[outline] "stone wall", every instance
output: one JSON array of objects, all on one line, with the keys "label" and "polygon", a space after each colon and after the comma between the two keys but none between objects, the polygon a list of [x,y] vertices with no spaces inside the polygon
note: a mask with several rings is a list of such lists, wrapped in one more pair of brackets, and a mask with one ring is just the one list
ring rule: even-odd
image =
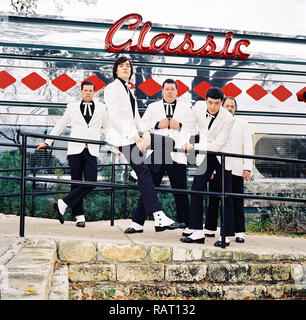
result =
[{"label": "stone wall", "polygon": [[269,254],[219,249],[189,249],[181,247],[173,247],[150,245],[140,245],[106,244],[87,241],[61,241],[58,247],[58,257],[62,263],[67,263],[72,299],[119,298],[133,298],[146,299],[150,297],[164,298],[175,297],[183,298],[222,299],[277,299],[290,297],[299,298],[306,296],[305,276],[306,272],[306,256],[299,254]]},{"label": "stone wall", "polygon": [[20,239],[0,258],[0,263],[5,266],[2,278],[7,280],[7,287],[2,287],[1,299],[48,299],[53,300],[76,299],[149,299],[153,298],[200,299],[306,299],[306,256],[302,254],[284,253],[278,253],[272,254],[225,249],[191,248],[149,245],[113,244],[82,240],[67,240],[63,241]]}]

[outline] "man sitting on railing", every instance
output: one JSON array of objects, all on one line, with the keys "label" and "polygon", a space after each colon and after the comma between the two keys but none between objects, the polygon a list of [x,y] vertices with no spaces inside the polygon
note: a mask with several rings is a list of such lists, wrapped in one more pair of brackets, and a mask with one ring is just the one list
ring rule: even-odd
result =
[{"label": "man sitting on railing", "polygon": [[[230,112],[221,107],[224,95],[221,89],[215,87],[207,90],[206,95],[206,101],[199,101],[193,106],[194,116],[194,127],[198,126],[200,137],[199,145],[195,145],[195,149],[229,153],[231,150],[231,142],[229,138],[234,124],[234,119]],[[187,243],[204,243],[205,239],[205,235],[214,236],[214,232],[210,234],[203,230],[203,196],[193,194],[191,197],[190,216],[189,225],[183,232],[183,236],[188,236],[185,238],[180,238],[181,241]],[[221,190],[221,176],[222,172],[221,161],[219,156],[209,154],[207,155],[199,154],[197,157],[197,163],[198,167],[195,174],[191,190],[198,191],[207,191],[207,184],[213,172],[216,171],[218,177],[218,190]],[[228,246],[230,242],[230,237],[234,235],[234,230],[233,207],[231,197],[225,197],[225,225],[226,245]],[[228,157],[225,162],[225,192],[231,192],[231,163]],[[193,150],[193,145],[188,143],[182,147],[186,150]],[[215,244],[215,246],[222,246],[221,238]]]},{"label": "man sitting on railing", "polygon": [[[79,138],[91,140],[100,140],[101,132],[101,127],[105,128],[107,123],[107,114],[105,105],[93,99],[95,91],[95,87],[93,83],[85,80],[81,85],[81,92],[82,100],[67,105],[67,109],[62,117],[49,134],[56,136],[60,135],[66,126],[71,125],[71,131],[70,137],[75,138]],[[99,145],[95,144],[88,144],[76,142],[69,142],[68,147],[67,156],[70,168],[72,180],[82,180],[84,175],[84,181],[97,181],[97,158],[99,154]],[[83,198],[95,187],[84,185],[71,185],[71,192],[64,198],[54,202],[54,207],[57,212],[59,221],[63,224],[65,211],[68,207],[72,209],[72,214],[76,219],[76,226],[81,227],[85,227],[85,220],[83,204]],[[43,142],[38,144],[37,150],[40,150],[52,144],[55,140],[47,139]]]},{"label": "man sitting on railing", "polygon": [[[162,89],[162,99],[148,105],[142,119],[148,126],[153,133],[159,135],[172,138],[171,143],[167,146],[169,157],[162,158],[156,149],[147,159],[152,177],[155,186],[159,187],[166,172],[167,172],[172,188],[177,189],[187,189],[187,159],[183,153],[173,152],[169,152],[174,149],[173,143],[175,143],[175,147],[179,148],[189,141],[191,128],[190,127],[192,120],[192,112],[189,104],[183,102],[177,99],[177,83],[172,79],[167,79],[163,82]],[[176,222],[169,226],[169,228],[186,228],[189,220],[189,202],[187,194],[174,194],[176,207]],[[142,230],[146,219],[145,209],[141,197],[136,208],[133,215],[133,226],[125,230],[125,233],[134,233],[138,230]]]}]

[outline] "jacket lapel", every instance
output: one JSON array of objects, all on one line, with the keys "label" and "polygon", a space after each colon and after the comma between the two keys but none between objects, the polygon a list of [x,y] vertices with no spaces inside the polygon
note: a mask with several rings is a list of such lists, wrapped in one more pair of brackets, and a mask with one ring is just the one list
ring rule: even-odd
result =
[{"label": "jacket lapel", "polygon": [[[114,81],[116,82],[116,86],[118,87],[118,93],[119,91],[121,98],[128,102],[129,108],[129,112],[132,119],[134,119],[133,117],[133,113],[131,104],[129,94],[123,86],[123,85],[120,80],[116,78]],[[133,94],[133,96],[135,100],[135,115],[136,117],[137,107],[137,101],[136,99]]]},{"label": "jacket lapel", "polygon": [[[101,110],[100,111],[99,105],[94,99],[93,101],[95,105],[95,108],[90,121],[88,124],[89,125],[91,125],[97,118]],[[86,123],[85,119],[84,120]]]}]

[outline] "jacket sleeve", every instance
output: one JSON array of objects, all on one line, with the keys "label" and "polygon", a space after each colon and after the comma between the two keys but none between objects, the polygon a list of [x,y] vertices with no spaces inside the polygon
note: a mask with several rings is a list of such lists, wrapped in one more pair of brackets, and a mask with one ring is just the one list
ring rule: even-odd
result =
[{"label": "jacket sleeve", "polygon": [[[244,123],[243,130],[243,153],[246,155],[253,155],[253,150],[252,137],[250,129],[248,124],[246,121],[242,123]],[[244,158],[243,161],[243,170],[247,170],[251,171],[253,167],[253,159],[248,159]]]},{"label": "jacket sleeve", "polygon": [[[68,107],[67,108],[60,120],[53,128],[49,134],[50,135],[59,136],[67,125],[70,123],[71,119],[69,114]],[[46,144],[51,145],[53,144],[54,140],[52,139],[46,139],[45,142]]]},{"label": "jacket sleeve", "polygon": [[[122,132],[122,129],[128,130],[131,134],[132,136],[136,136],[137,132],[136,128],[132,128],[130,122],[128,121],[123,120],[120,114],[120,104],[118,95],[116,93],[111,86],[106,86],[104,93],[104,101],[106,105],[106,108],[108,113],[109,125],[119,132]],[[139,117],[138,111],[138,109],[136,113]]]}]

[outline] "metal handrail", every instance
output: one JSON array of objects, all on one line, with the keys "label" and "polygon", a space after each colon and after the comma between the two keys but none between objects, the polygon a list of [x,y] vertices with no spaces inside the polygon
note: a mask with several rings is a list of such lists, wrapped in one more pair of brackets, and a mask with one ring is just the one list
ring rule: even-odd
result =
[{"label": "metal handrail", "polygon": [[[25,172],[29,170],[26,166],[27,137],[37,137],[47,139],[86,143],[102,145],[106,145],[106,141],[91,140],[56,136],[39,134],[27,132],[21,132],[22,140],[22,158],[21,177],[13,176],[7,177],[6,175],[5,178],[12,179],[21,180],[21,202],[20,225],[20,236],[24,238],[25,208],[25,185],[26,181],[35,181],[46,182],[97,186],[109,188],[112,192],[112,202],[111,225],[114,225],[113,208],[114,204],[113,191],[117,189],[130,189],[137,190],[139,187],[125,184],[118,184],[114,183],[114,164],[113,162],[112,179],[112,183],[102,182],[91,182],[87,181],[54,179],[48,178],[27,177]],[[284,201],[297,202],[306,202],[306,199],[301,198],[283,197],[264,196],[256,195],[231,193],[225,192],[225,188],[224,184],[225,180],[225,158],[228,157],[254,159],[275,161],[286,162],[301,163],[306,165],[306,160],[285,158],[279,158],[263,156],[247,155],[199,150],[192,150],[196,154],[211,154],[221,156],[222,175],[221,180],[222,188],[221,192],[213,192],[179,189],[156,187],[156,191],[168,193],[196,194],[213,196],[221,198],[221,211],[222,219],[221,228],[222,248],[226,248],[224,229],[224,203],[226,197],[235,197],[266,200]],[[182,152],[187,153],[184,149],[173,148],[175,152]],[[49,146],[46,148],[54,148]]]}]

